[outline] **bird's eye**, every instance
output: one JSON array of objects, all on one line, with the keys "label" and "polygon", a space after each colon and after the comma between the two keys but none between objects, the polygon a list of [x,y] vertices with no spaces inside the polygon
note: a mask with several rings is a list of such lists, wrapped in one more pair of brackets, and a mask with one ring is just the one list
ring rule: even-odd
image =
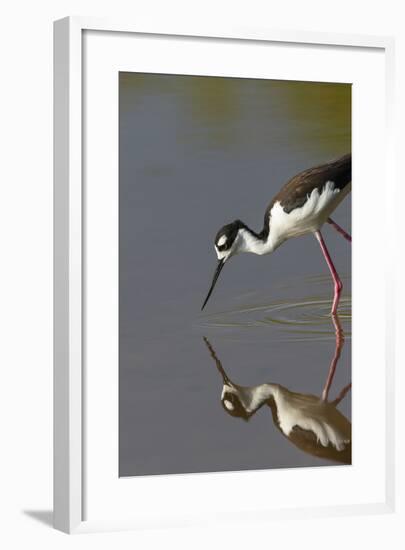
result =
[{"label": "bird's eye", "polygon": [[217,247],[221,249],[225,249],[227,245],[227,236],[225,235],[223,235],[218,239],[217,243]]}]

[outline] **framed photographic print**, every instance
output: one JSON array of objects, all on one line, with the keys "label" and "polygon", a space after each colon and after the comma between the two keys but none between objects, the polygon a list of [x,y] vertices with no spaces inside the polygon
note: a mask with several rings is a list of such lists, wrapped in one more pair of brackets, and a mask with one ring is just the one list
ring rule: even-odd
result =
[{"label": "framed photographic print", "polygon": [[[387,245],[394,194],[392,171],[392,39],[249,30],[212,32],[206,29],[138,29],[130,24],[69,17],[55,23],[55,527],[68,532],[161,526],[204,524],[208,522],[385,512],[392,510],[394,497],[393,436],[393,352],[393,295],[386,267],[392,260],[392,249]],[[370,240],[370,211],[379,226]],[[370,261],[379,249],[380,261]]]}]

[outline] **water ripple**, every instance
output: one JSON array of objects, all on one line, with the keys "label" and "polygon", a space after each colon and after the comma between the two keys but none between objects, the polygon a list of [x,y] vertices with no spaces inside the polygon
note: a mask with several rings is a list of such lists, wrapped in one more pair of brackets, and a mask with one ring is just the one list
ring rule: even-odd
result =
[{"label": "water ripple", "polygon": [[[330,312],[332,300],[330,278],[322,276],[308,278],[306,281],[311,283],[303,285],[303,281],[298,285],[293,281],[272,289],[273,300],[268,296],[252,293],[244,300],[250,300],[234,308],[208,315],[204,315],[200,320],[199,325],[207,329],[218,329],[238,331],[260,328],[264,331],[257,331],[257,338],[264,336],[273,340],[301,341],[306,340],[328,340],[336,338]],[[338,313],[346,338],[351,338],[351,296],[343,295],[340,301]],[[305,295],[305,290],[317,291],[317,295]],[[293,295],[294,298],[280,298],[280,294]]]}]

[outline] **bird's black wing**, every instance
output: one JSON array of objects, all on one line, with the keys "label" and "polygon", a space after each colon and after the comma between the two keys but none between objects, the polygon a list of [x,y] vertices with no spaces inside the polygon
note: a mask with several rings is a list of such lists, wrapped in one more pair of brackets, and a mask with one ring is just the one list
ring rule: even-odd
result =
[{"label": "bird's black wing", "polygon": [[266,212],[267,221],[269,221],[269,216],[274,203],[279,202],[286,213],[292,212],[291,211],[304,205],[308,197],[315,188],[321,191],[327,181],[333,182],[335,187],[341,190],[347,186],[351,181],[351,154],[348,154],[334,161],[305,170],[301,172],[288,181],[273,199],[267,209]]}]

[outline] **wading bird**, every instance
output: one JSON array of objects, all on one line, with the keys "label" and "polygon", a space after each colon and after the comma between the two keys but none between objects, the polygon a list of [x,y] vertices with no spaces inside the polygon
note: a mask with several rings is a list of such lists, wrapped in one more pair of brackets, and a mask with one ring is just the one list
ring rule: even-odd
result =
[{"label": "wading bird", "polygon": [[351,236],[329,217],[351,189],[351,153],[334,161],[305,170],[292,178],[279,192],[270,203],[265,212],[263,229],[258,234],[238,219],[219,230],[215,238],[215,249],[218,259],[218,264],[208,293],[202,307],[204,308],[209,299],[224,265],[231,257],[243,252],[248,252],[260,255],[268,254],[274,251],[289,238],[313,233],[318,241],[334,282],[334,295],[331,313],[336,314],[342,287],[342,283],[330,255],[320,230],[323,224],[328,221],[344,238],[351,242]]},{"label": "wading bird", "polygon": [[221,400],[224,410],[231,416],[241,418],[247,421],[260,409],[266,405],[270,408],[275,426],[290,442],[303,451],[314,456],[345,464],[351,464],[351,422],[336,408],[351,388],[351,383],[344,387],[333,401],[328,401],[328,394],[336,368],[336,364],[343,344],[343,336],[341,332],[336,337],[336,345],[335,354],[330,367],[328,377],[321,397],[313,395],[293,392],[281,385],[273,383],[266,383],[253,386],[244,386],[236,384],[229,378],[208,339],[204,339],[223,381]]}]

